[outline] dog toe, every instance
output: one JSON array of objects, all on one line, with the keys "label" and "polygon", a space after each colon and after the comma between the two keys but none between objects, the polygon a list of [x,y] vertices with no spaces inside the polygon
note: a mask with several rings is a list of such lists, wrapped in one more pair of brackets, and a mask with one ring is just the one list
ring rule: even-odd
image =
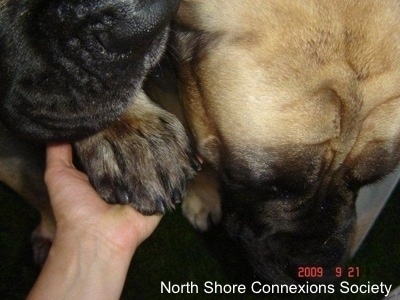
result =
[{"label": "dog toe", "polygon": [[193,193],[189,193],[188,197],[184,199],[182,206],[182,214],[186,217],[196,230],[203,232],[208,230],[215,225],[219,224],[222,216],[220,203],[219,200],[212,197],[208,198],[203,197]]}]

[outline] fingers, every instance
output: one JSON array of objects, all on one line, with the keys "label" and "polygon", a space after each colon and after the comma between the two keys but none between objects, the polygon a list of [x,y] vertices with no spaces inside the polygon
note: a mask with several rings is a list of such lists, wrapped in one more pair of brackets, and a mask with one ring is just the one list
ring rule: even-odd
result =
[{"label": "fingers", "polygon": [[[162,215],[153,215],[151,216],[145,216],[146,219],[145,223],[146,221],[145,227],[141,230],[142,235],[140,238],[138,246],[151,235],[156,228],[160,222],[162,218]],[[138,214],[140,214],[139,211]]]},{"label": "fingers", "polygon": [[152,234],[160,222],[163,216],[159,214],[151,215],[143,215],[132,207],[130,206],[119,206],[122,211],[123,209],[126,218],[129,222],[130,226],[129,229],[119,233],[117,237],[123,240],[129,239],[125,234],[133,238],[133,249],[135,249],[145,240]]},{"label": "fingers", "polygon": [[71,180],[75,179],[82,180],[86,183],[88,179],[86,175],[75,168],[73,161],[72,146],[67,143],[57,143],[52,144],[48,144],[47,149],[46,156],[46,160],[45,181],[47,185],[52,184],[59,181],[66,180],[66,182],[72,182]]},{"label": "fingers", "polygon": [[52,204],[56,203],[61,198],[69,199],[69,201],[77,201],[84,195],[92,197],[99,197],[93,188],[92,188],[86,175],[75,168],[73,164],[72,155],[72,148],[70,144],[62,143],[58,144],[49,144],[47,148],[45,177],[45,181]]},{"label": "fingers", "polygon": [[53,190],[60,191],[58,190],[63,190],[64,186],[70,184],[71,178],[80,177],[79,172],[74,168],[72,160],[72,148],[70,144],[64,143],[55,143],[47,145],[46,156],[46,163],[45,178],[45,182],[49,190],[50,194],[52,194]]},{"label": "fingers", "polygon": [[47,169],[54,168],[69,168],[73,167],[72,156],[72,148],[70,144],[65,143],[59,144],[61,143],[57,144],[49,144],[47,147],[46,163]]}]

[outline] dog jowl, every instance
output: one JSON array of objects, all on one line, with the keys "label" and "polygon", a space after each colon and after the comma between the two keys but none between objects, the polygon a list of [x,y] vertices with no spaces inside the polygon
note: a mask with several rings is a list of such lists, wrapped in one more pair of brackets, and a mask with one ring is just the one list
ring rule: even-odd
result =
[{"label": "dog jowl", "polygon": [[[229,234],[243,244],[257,274],[265,280],[284,283],[297,281],[298,266],[319,266],[325,269],[326,279],[332,278],[334,267],[342,263],[349,249],[356,220],[355,201],[360,187],[382,178],[398,165],[400,158],[400,42],[399,1],[391,0],[384,3],[378,0],[358,1],[251,1],[251,5],[241,0],[224,1],[218,0],[188,0],[182,2],[177,18],[174,42],[176,53],[180,60],[179,72],[184,108],[200,154],[216,175],[222,201],[223,221]],[[210,199],[204,199],[202,205],[184,204],[187,216],[197,224],[200,216],[207,220],[204,210],[213,215],[216,205],[210,205]],[[187,201],[201,201],[202,195],[198,193]]]}]

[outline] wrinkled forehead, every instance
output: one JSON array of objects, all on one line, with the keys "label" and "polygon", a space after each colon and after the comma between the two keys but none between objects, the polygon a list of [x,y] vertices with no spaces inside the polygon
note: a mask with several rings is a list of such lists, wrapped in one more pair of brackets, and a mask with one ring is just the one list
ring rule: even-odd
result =
[{"label": "wrinkled forehead", "polygon": [[203,104],[213,124],[218,130],[224,144],[233,149],[237,144],[248,145],[255,147],[280,147],[289,145],[310,146],[322,144],[338,138],[341,132],[341,99],[317,65],[313,66],[307,57],[288,55],[284,53],[273,53],[269,45],[261,42],[245,43],[238,41],[233,42],[223,36],[218,42],[214,42],[199,64],[197,72],[201,82],[202,95],[204,100]]},{"label": "wrinkled forehead", "polygon": [[[246,144],[256,144],[260,142],[269,146],[281,146],[289,143],[306,145],[322,143],[337,137],[340,131],[340,100],[335,90],[321,76],[317,67],[309,67],[310,63],[306,58],[298,57],[296,64],[291,64],[287,61],[293,58],[280,55],[269,54],[270,48],[256,42],[254,45],[243,45],[239,42],[232,42],[221,38],[210,47],[207,54],[201,60],[196,71],[197,75],[201,80],[202,94],[205,100],[204,104],[209,115],[223,136],[225,144],[235,143],[239,140]],[[304,60],[305,65],[301,66],[300,60]]]},{"label": "wrinkled forehead", "polygon": [[[233,1],[224,8],[224,1],[193,1],[184,1],[187,9],[181,10],[180,15],[183,20],[195,26],[206,38],[199,39],[194,54],[195,72],[200,84],[207,111],[228,142],[231,138],[229,132],[236,131],[234,139],[239,138],[248,141],[264,133],[263,140],[268,144],[280,145],[289,143],[300,144],[317,144],[337,137],[342,133],[350,130],[343,118],[351,119],[355,114],[365,119],[371,111],[383,103],[398,96],[396,80],[400,79],[398,67],[400,57],[398,39],[400,28],[399,22],[394,19],[393,9],[382,5],[377,1],[370,0],[365,3],[352,2],[345,5],[340,0],[336,5],[323,1],[311,1],[306,5],[301,1],[252,1],[252,5],[244,5],[242,1]],[[360,130],[360,119],[350,122],[356,127],[353,131]],[[217,7],[221,13],[218,19],[211,11]],[[247,128],[252,128],[253,134],[248,134]],[[370,23],[380,24],[378,29]],[[357,11],[364,11],[361,18]]]},{"label": "wrinkled forehead", "polygon": [[399,42],[400,24],[395,17],[400,11],[395,2],[385,5],[373,0],[363,2],[351,1],[344,5],[344,1],[337,1],[335,5],[328,1],[309,1],[306,6],[303,1],[254,1],[254,6],[243,6],[237,0],[224,10],[220,6],[221,17],[206,23],[213,15],[209,9],[225,1],[195,1],[187,1],[187,11],[179,17],[190,24],[188,16],[193,17],[194,31],[201,36],[192,43],[192,51],[188,51],[192,56],[183,57],[190,63],[206,116],[221,142],[230,152],[239,154],[244,151],[237,145],[245,145],[252,148],[268,149],[281,147],[319,149],[320,144],[327,148],[320,153],[328,160],[334,158],[336,166],[340,166],[346,159],[355,161],[363,151],[370,159],[380,159],[383,148],[390,153],[399,139],[400,127],[394,120],[400,120],[400,91],[397,84],[400,79],[400,46]]}]

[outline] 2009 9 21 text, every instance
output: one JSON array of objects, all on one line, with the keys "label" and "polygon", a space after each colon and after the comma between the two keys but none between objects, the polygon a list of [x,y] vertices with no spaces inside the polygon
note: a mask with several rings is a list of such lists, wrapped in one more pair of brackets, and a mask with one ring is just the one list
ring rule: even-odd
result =
[{"label": "2009 9 21 text", "polygon": [[[297,274],[298,278],[320,278],[324,277],[325,271],[323,267],[313,266],[303,266],[298,268]],[[358,267],[336,267],[334,271],[334,275],[338,278],[344,278],[342,277],[351,278],[356,278],[360,277],[360,268]]]}]

